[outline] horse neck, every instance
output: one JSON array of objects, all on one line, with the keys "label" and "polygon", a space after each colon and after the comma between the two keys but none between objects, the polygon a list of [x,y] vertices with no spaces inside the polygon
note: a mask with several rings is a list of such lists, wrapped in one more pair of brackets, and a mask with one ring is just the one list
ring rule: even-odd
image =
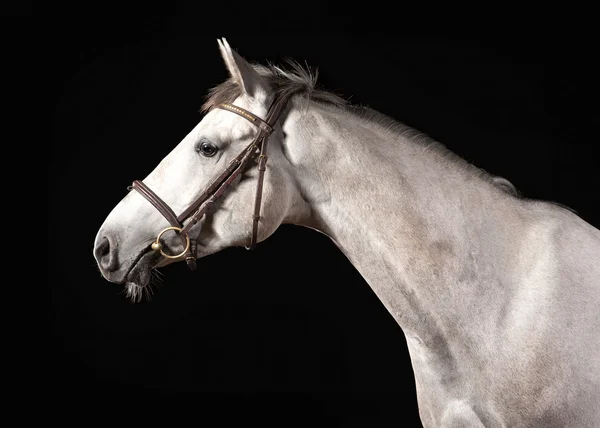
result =
[{"label": "horse neck", "polygon": [[470,317],[473,310],[494,311],[489,305],[495,294],[503,293],[500,273],[495,270],[509,254],[510,242],[517,239],[519,218],[511,198],[457,160],[448,161],[440,150],[426,148],[406,137],[334,107],[312,104],[308,111],[291,110],[284,127],[287,138],[284,152],[295,169],[294,173],[303,196],[310,205],[311,215],[299,223],[322,232],[330,237],[358,270],[409,337],[412,333],[421,339],[436,337],[456,325],[464,325],[464,316]]}]

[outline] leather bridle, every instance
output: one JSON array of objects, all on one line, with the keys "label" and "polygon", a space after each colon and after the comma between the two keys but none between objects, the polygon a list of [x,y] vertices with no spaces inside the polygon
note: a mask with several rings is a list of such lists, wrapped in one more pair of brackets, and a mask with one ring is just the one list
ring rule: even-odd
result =
[{"label": "leather bridle", "polygon": [[[159,251],[165,258],[174,259],[184,257],[189,268],[193,270],[196,268],[196,254],[197,244],[195,239],[190,238],[189,231],[206,213],[214,203],[236,179],[240,175],[246,170],[252,161],[258,157],[258,168],[259,172],[252,218],[252,234],[250,244],[246,249],[253,249],[257,242],[258,228],[260,216],[263,184],[266,169],[268,137],[272,132],[281,112],[290,95],[277,97],[272,103],[264,120],[242,108],[226,102],[215,107],[237,114],[258,127],[258,132],[250,144],[230,162],[224,170],[214,178],[198,198],[186,209],[178,215],[155,193],[140,180],[135,180],[130,188],[136,190],[154,206],[166,219],[171,225],[160,232],[151,246],[152,250]],[[175,231],[181,239],[184,250],[178,254],[172,255],[165,253],[161,241],[162,235],[171,230]],[[187,224],[183,224],[186,220],[190,220]]]}]

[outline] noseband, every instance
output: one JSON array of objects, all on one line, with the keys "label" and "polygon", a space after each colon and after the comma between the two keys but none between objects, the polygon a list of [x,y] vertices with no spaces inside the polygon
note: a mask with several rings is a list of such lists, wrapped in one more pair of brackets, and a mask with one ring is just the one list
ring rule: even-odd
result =
[{"label": "noseband", "polygon": [[[254,211],[252,217],[252,234],[250,244],[246,249],[252,249],[256,246],[260,215],[264,174],[266,170],[268,137],[273,131],[274,126],[281,112],[289,97],[284,96],[275,99],[269,109],[265,120],[244,109],[232,104],[224,103],[216,107],[232,112],[249,121],[258,128],[258,132],[250,144],[230,162],[224,170],[214,178],[202,193],[188,208],[178,215],[155,193],[140,180],[135,180],[130,188],[136,190],[154,206],[167,220],[171,225],[160,232],[151,246],[152,250],[159,251],[165,258],[174,259],[184,257],[189,268],[193,270],[196,268],[196,254],[197,244],[195,239],[190,238],[189,231],[206,213],[214,203],[226,190],[238,176],[245,172],[251,162],[258,157],[258,168],[259,172],[255,198]],[[164,252],[161,240],[162,235],[171,230],[175,231],[180,238],[184,248],[179,254],[171,255]],[[183,224],[186,220],[190,220],[187,224]]]}]

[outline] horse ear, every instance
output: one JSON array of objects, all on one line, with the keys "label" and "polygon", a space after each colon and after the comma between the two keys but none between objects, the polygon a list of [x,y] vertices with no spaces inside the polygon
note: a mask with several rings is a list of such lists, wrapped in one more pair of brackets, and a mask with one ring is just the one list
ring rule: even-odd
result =
[{"label": "horse ear", "polygon": [[225,38],[217,39],[222,57],[229,72],[234,81],[239,84],[245,94],[250,97],[258,100],[262,102],[266,100],[268,93],[268,84],[249,63],[232,49]]}]

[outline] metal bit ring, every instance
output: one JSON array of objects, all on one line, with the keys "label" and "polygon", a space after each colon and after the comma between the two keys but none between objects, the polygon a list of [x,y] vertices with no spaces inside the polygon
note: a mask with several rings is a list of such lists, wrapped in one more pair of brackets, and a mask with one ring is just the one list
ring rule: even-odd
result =
[{"label": "metal bit ring", "polygon": [[156,251],[159,251],[161,255],[165,257],[170,259],[174,259],[179,258],[185,255],[188,250],[190,246],[190,239],[188,235],[185,235],[186,241],[186,245],[183,251],[176,255],[172,255],[166,254],[163,250],[163,246],[160,240],[161,236],[166,232],[170,230],[173,230],[177,232],[182,232],[182,228],[172,226],[166,228],[159,233],[155,241],[151,244],[151,248]]}]

